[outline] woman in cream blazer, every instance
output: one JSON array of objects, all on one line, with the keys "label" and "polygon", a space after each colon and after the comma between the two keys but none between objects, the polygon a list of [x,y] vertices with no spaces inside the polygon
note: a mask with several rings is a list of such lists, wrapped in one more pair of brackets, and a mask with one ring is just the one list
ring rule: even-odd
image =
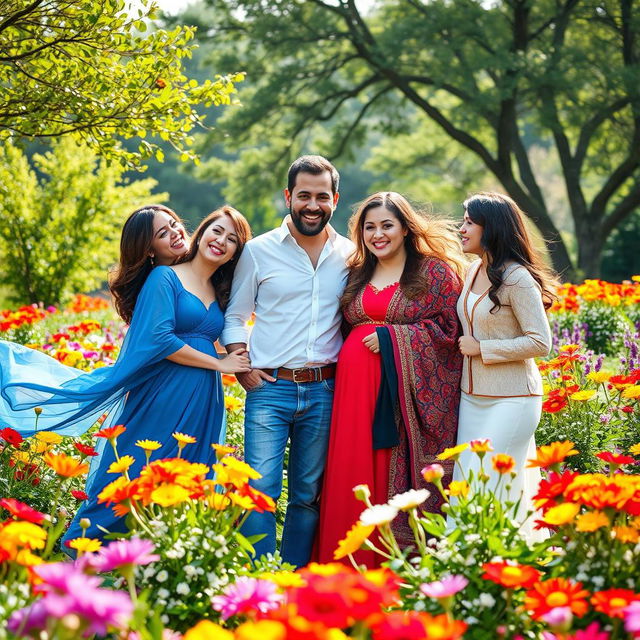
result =
[{"label": "woman in cream blazer", "polygon": [[[542,379],[533,358],[549,355],[551,336],[545,309],[553,300],[554,278],[543,265],[528,236],[521,212],[513,200],[498,193],[480,193],[464,202],[464,220],[460,228],[464,252],[480,256],[469,269],[457,309],[463,330],[459,345],[464,358],[461,386],[458,444],[477,439],[490,439],[495,452],[508,454],[515,459],[515,476],[511,482],[510,496],[515,502],[524,491],[521,513],[522,520],[532,508],[531,498],[536,490],[540,475],[534,469],[526,469],[526,459],[535,457],[534,433],[540,419],[542,402]],[[466,474],[472,467],[477,473],[479,457],[466,450],[458,460]],[[525,525],[524,532],[528,535],[532,529]],[[453,478],[461,479],[460,471]]]}]

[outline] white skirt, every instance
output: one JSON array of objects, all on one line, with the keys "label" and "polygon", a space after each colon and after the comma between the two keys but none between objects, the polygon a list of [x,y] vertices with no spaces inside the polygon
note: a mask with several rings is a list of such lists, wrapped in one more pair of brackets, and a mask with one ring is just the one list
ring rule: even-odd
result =
[{"label": "white skirt", "polygon": [[[508,475],[501,483],[503,498],[507,497],[504,490],[505,484],[512,485],[507,498],[515,503],[522,491],[522,499],[517,517],[522,524],[522,532],[530,541],[539,540],[546,537],[544,533],[533,529],[533,521],[536,516],[527,517],[527,512],[533,510],[533,497],[537,492],[541,476],[539,468],[527,468],[527,459],[536,458],[536,451],[534,435],[541,416],[542,396],[508,397],[494,398],[470,395],[462,391],[461,397],[457,444],[477,439],[489,438],[494,450],[485,455],[483,466],[484,470],[491,478],[488,484],[489,489],[495,485],[499,477],[498,473],[493,471],[490,458],[497,453],[505,453],[514,458],[515,462],[513,481]],[[467,449],[461,455],[454,471],[454,480],[463,480],[460,468],[465,475],[472,469],[477,476],[480,463],[479,456]]]}]

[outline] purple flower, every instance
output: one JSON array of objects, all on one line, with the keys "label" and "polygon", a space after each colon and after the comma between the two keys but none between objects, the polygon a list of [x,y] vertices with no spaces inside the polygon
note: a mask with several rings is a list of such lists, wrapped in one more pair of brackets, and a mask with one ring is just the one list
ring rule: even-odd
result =
[{"label": "purple flower", "polygon": [[634,637],[640,637],[640,601],[634,601],[623,610],[624,614],[625,630],[634,634]]},{"label": "purple flower", "polygon": [[128,540],[120,540],[112,542],[107,546],[100,549],[96,555],[94,565],[100,572],[108,572],[116,569],[129,568],[135,565],[144,565],[149,564],[160,559],[159,555],[150,553],[155,549],[154,545],[151,541],[135,537]]},{"label": "purple flower", "polygon": [[420,585],[420,591],[429,597],[440,599],[441,598],[446,598],[454,595],[466,587],[469,581],[463,576],[459,575],[445,576],[439,581],[428,583],[424,583]]},{"label": "purple flower", "polygon": [[23,636],[30,635],[32,631],[39,631],[45,629],[49,614],[43,600],[38,600],[24,608],[13,612],[8,621],[7,628],[12,634],[17,634],[19,630]]},{"label": "purple flower", "polygon": [[277,592],[277,585],[267,580],[242,576],[237,579],[235,583],[227,586],[223,591],[223,595],[215,596],[211,599],[214,609],[221,612],[223,621],[234,615],[240,615],[253,612],[257,610],[263,613],[279,606],[285,596]]}]

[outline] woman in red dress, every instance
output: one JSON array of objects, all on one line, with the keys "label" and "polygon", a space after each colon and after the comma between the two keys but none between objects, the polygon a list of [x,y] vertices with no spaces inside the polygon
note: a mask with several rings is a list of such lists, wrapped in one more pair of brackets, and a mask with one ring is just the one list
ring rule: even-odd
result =
[{"label": "woman in red dress", "polygon": [[[420,216],[403,196],[392,192],[381,192],[368,197],[350,220],[350,232],[357,249],[350,263],[351,271],[341,304],[350,331],[338,359],[329,450],[322,493],[317,549],[319,562],[332,562],[338,543],[359,517],[366,506],[353,495],[355,485],[368,484],[373,504],[384,504],[393,495],[425,486],[420,471],[445,448],[456,444],[459,387],[462,359],[456,347],[460,331],[455,309],[465,265],[457,235],[445,221]],[[392,526],[400,544],[409,544],[412,538],[406,518],[397,517]],[[368,550],[355,553],[356,562],[374,567],[384,559]],[[424,506],[436,511],[441,504],[434,492]],[[453,468],[444,468],[450,477]]]}]

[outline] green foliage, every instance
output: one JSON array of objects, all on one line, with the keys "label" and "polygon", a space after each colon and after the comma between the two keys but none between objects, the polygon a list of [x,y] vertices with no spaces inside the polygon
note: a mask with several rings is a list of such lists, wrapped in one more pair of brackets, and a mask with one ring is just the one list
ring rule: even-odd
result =
[{"label": "green foliage", "polygon": [[[145,158],[154,157],[161,161],[164,153],[155,141],[147,140],[147,134],[167,141],[180,153],[181,160],[196,159],[191,149],[192,129],[203,120],[195,107],[231,104],[234,84],[242,80],[242,73],[210,78],[200,82],[183,74],[183,60],[192,56],[194,29],[186,26],[148,31],[149,21],[156,17],[151,0],[139,0],[137,16],[128,15],[129,3],[125,0],[80,0],[40,2],[1,0],[0,5],[0,86],[0,138],[15,135],[33,138],[50,138],[68,134],[83,142],[104,157],[118,160],[127,168],[140,167]],[[138,146],[133,150],[123,146],[121,138],[138,138]]]},{"label": "green foliage", "polygon": [[[253,196],[270,191],[293,157],[307,150],[348,161],[370,139],[382,141],[375,163],[389,178],[384,187],[408,184],[408,170],[421,178],[414,190],[425,192],[443,175],[459,202],[469,187],[498,186],[512,196],[530,215],[548,242],[554,265],[568,277],[578,268],[587,276],[597,275],[604,240],[640,203],[640,86],[638,82],[640,13],[628,3],[518,2],[383,0],[360,12],[354,2],[282,0],[265,11],[263,0],[207,0],[212,9],[208,38],[215,48],[214,66],[247,69],[248,81],[240,95],[244,108],[225,112],[210,140],[240,152],[237,168],[229,171],[237,185],[251,184]],[[537,165],[540,148],[556,156],[565,194],[559,207],[557,179],[550,193]],[[578,243],[577,263],[573,263],[554,216],[561,208],[570,212]],[[259,164],[246,163],[245,149]]]},{"label": "green foliage", "polygon": [[[98,160],[91,150],[77,146],[71,138],[63,138],[53,144],[51,151],[33,156],[31,166],[22,150],[7,141],[0,147],[0,255],[2,259],[0,283],[11,287],[13,300],[20,302],[55,304],[73,291],[88,291],[99,287],[106,280],[106,267],[116,261],[120,231],[123,221],[132,210],[149,200],[156,183],[152,178],[121,185],[123,170],[121,166]],[[166,198],[165,194],[153,194],[153,201],[160,201]]]}]

